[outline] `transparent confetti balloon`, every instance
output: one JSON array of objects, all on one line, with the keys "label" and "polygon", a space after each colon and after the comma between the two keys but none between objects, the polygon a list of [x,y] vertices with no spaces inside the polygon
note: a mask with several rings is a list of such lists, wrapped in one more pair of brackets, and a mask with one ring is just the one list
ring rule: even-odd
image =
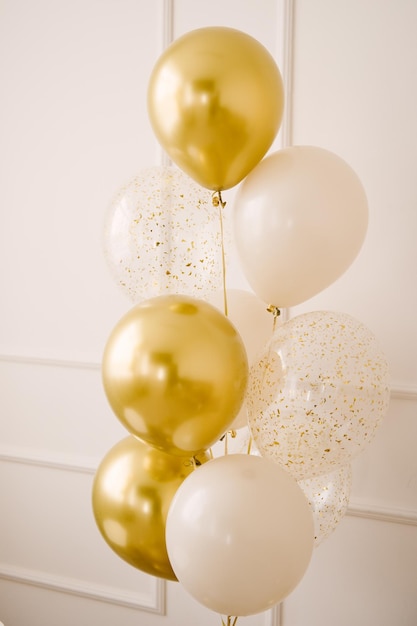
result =
[{"label": "transparent confetti balloon", "polygon": [[155,166],[143,170],[119,192],[111,205],[106,217],[104,227],[104,243],[105,255],[112,274],[119,286],[134,303],[159,295],[182,294],[204,299],[211,293],[222,286],[222,242],[219,209],[212,204],[212,193],[198,185],[179,169],[173,166]]},{"label": "transparent confetti balloon", "polygon": [[352,474],[351,465],[348,464],[328,474],[300,481],[299,485],[307,498],[312,510],[315,529],[315,538],[314,543],[315,547],[321,544],[336,528],[345,515],[348,507],[352,482]]},{"label": "transparent confetti balloon", "polygon": [[270,458],[286,468],[298,480],[326,474],[347,463],[365,448],[372,438],[387,410],[389,399],[388,364],[372,332],[348,314],[325,311],[317,311],[298,316],[278,327],[257,363],[252,366],[246,401],[250,429],[261,455]]}]

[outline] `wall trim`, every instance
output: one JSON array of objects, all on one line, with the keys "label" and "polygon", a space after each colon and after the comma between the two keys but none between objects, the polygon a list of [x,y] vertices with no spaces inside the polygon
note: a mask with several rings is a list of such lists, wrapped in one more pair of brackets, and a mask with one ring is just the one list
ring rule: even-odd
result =
[{"label": "wall trim", "polygon": [[94,474],[100,462],[100,458],[77,455],[68,455],[64,453],[58,453],[45,450],[28,449],[24,448],[8,446],[4,444],[0,446],[0,462],[16,463],[31,466],[43,467],[49,469],[80,473],[91,475]]},{"label": "wall trim", "polygon": [[[0,462],[16,463],[31,466],[43,467],[49,469],[81,473],[93,476],[100,462],[99,458],[75,456],[53,453],[49,451],[36,451],[2,445],[0,448]],[[381,507],[376,505],[351,502],[347,511],[347,515],[380,521],[396,523],[407,525],[417,525],[417,511],[402,509],[391,507]],[[277,626],[280,624],[275,621],[279,618],[274,617],[274,621],[269,620],[266,626]]]},{"label": "wall trim", "polygon": [[156,577],[153,581],[153,590],[149,597],[145,594],[79,580],[10,565],[5,563],[0,563],[0,578],[8,581],[40,587],[49,590],[86,598],[161,615],[165,615],[166,593],[165,581]]},{"label": "wall trim", "polygon": [[161,53],[172,43],[174,35],[174,0],[163,0],[162,10],[162,14],[161,19],[163,28],[162,33],[162,38]]},{"label": "wall trim", "polygon": [[284,111],[282,123],[276,141],[276,148],[282,149],[291,145],[292,141],[292,90],[293,68],[293,37],[294,33],[293,28],[294,4],[294,0],[277,0],[277,10],[278,22],[277,27],[278,35],[277,39],[278,43],[275,53],[276,60],[282,75],[284,90]]},{"label": "wall trim", "polygon": [[281,603],[268,610],[265,614],[264,622],[264,626],[283,626],[282,620],[283,610],[283,603]]},{"label": "wall trim", "polygon": [[[157,56],[155,60],[156,63],[157,59],[173,41],[174,37],[174,0],[162,0],[159,6],[159,12],[158,16],[159,24],[159,42]],[[172,162],[168,155],[155,137],[155,142],[157,158],[157,164],[161,167],[168,167],[172,165]]]},{"label": "wall trim", "polygon": [[72,369],[78,369],[101,370],[101,363],[85,360],[65,359],[52,357],[25,355],[16,355],[4,353],[0,353],[0,362],[5,362],[26,365],[35,365],[45,367],[52,367]]},{"label": "wall trim", "polygon": [[391,387],[391,399],[401,399],[406,400],[417,401],[417,385],[404,384],[400,382],[394,382]]},{"label": "wall trim", "polygon": [[[14,363],[22,365],[35,365],[43,367],[52,367],[83,370],[84,369],[96,371],[101,371],[101,363],[87,360],[78,360],[39,356],[25,355],[16,355],[5,353],[0,353],[0,362]],[[417,384],[404,383],[400,381],[394,381],[391,385],[391,399],[400,399],[413,401],[417,401]]]},{"label": "wall trim", "polygon": [[417,511],[393,508],[391,507],[382,507],[371,504],[361,504],[353,502],[349,504],[346,516],[358,517],[378,521],[394,523],[405,525],[412,525],[417,526]]}]

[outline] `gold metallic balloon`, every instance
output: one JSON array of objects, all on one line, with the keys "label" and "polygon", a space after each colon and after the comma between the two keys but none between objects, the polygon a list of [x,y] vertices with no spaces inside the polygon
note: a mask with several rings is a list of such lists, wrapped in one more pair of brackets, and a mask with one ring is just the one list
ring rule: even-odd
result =
[{"label": "gold metallic balloon", "polygon": [[207,302],[184,296],[171,295],[154,298],[141,303],[132,309],[121,319],[112,332],[105,347],[102,367],[104,388],[113,411],[128,430],[151,445],[172,454],[191,456],[212,446],[232,423],[241,408],[247,384],[248,368],[245,348],[239,333],[225,315]]},{"label": "gold metallic balloon", "polygon": [[130,434],[110,450],[99,465],[93,483],[92,500],[94,516],[98,527],[104,539],[116,554],[131,565],[151,575],[176,581],[167,553],[165,539],[165,524],[171,501],[179,486],[198,464],[202,464],[209,459],[206,453],[195,459],[169,455],[148,445]]},{"label": "gold metallic balloon", "polygon": [[273,142],[281,123],[284,97],[281,74],[273,58],[263,45],[249,35],[234,29],[222,27],[208,27],[192,31],[173,42],[159,58],[151,74],[148,91],[148,111],[152,127],[159,141],[173,161],[192,178],[204,187],[214,190],[223,190],[234,186],[242,180],[263,157]]}]

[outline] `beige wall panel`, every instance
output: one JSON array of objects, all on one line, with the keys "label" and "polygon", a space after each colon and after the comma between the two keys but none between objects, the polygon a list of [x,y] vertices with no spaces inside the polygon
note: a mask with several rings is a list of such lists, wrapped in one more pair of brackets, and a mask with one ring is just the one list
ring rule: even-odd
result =
[{"label": "beige wall panel", "polygon": [[101,374],[99,368],[90,368],[70,367],[62,365],[0,361],[0,375],[4,386],[2,393],[2,411],[3,417],[0,423],[0,454],[18,454],[32,458],[39,457],[57,461],[73,463],[92,467],[113,443],[124,437],[126,432],[112,412],[106,400],[101,381]]},{"label": "beige wall panel", "polygon": [[416,582],[417,578],[417,527],[346,517],[332,536],[316,550],[305,578],[285,603],[283,623],[287,626],[321,626],[325,625],[350,626],[390,626],[395,623],[404,626],[414,626],[416,622],[417,608]]},{"label": "beige wall panel", "polygon": [[193,29],[210,26],[225,26],[241,30],[256,38],[274,54],[278,41],[277,34],[280,2],[273,0],[242,0],[238,2],[234,0],[214,0],[210,2],[196,2],[192,0],[174,0],[174,34],[175,38]]},{"label": "beige wall panel", "polygon": [[[137,608],[162,611],[160,599],[160,585],[157,580],[129,566],[107,549],[95,526],[91,505],[92,475],[84,472],[63,470],[27,463],[2,461],[0,465],[1,485],[8,485],[8,489],[1,488],[2,510],[9,512],[0,518],[0,575],[46,587],[114,603],[130,605]],[[48,615],[47,603],[42,610],[45,620]]]},{"label": "beige wall panel", "polygon": [[370,212],[369,230],[362,251],[352,267],[331,287],[298,309],[307,310],[322,308],[343,310],[357,317],[374,330],[389,358],[394,383],[417,386],[417,332],[415,322],[417,303],[415,272],[417,264],[417,250],[415,236],[417,229],[416,194],[414,169],[417,158],[417,84],[417,42],[414,28],[417,18],[417,4],[409,0],[381,2],[373,0],[347,2],[343,0],[300,0],[295,3],[294,24],[295,28],[293,76],[293,143],[298,144],[314,144],[332,150],[348,161],[361,178],[368,196]]},{"label": "beige wall panel", "polygon": [[391,401],[389,412],[386,418],[377,432],[374,440],[363,453],[359,455],[353,464],[353,483],[351,503],[358,506],[390,512],[406,518],[411,517],[417,525],[417,456],[416,452],[417,430],[417,421],[416,417],[417,405],[414,398],[402,399],[394,396]]},{"label": "beige wall panel", "polygon": [[119,2],[47,0],[6,0],[0,8],[0,70],[2,93],[0,108],[2,212],[0,226],[0,260],[3,308],[0,335],[0,351],[14,354],[51,356],[60,358],[96,360],[100,357],[104,341],[115,320],[129,304],[110,280],[102,250],[102,230],[105,211],[117,189],[134,175],[138,168],[155,163],[157,151],[146,113],[146,85],[154,60],[161,50],[159,15],[162,3],[125,0]]}]

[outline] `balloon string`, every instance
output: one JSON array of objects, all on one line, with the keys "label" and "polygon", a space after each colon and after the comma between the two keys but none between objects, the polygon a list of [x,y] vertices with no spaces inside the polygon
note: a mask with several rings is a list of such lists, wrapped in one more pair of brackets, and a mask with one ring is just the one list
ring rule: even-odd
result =
[{"label": "balloon string", "polygon": [[[273,318],[272,333],[274,333],[276,329],[277,321],[281,313],[280,309],[274,305],[270,305],[267,307],[267,311],[273,313]],[[271,353],[271,347],[270,345],[268,352],[267,358],[264,371],[263,372],[261,386],[263,389],[266,375],[270,361]],[[247,450],[247,455],[251,454],[252,445],[254,440],[250,434],[248,441]]]},{"label": "balloon string", "polygon": [[227,621],[225,622],[222,617],[222,625],[225,626],[235,626],[237,622],[238,618],[238,616],[227,616]]},{"label": "balloon string", "polygon": [[280,309],[275,305],[274,305],[269,304],[267,308],[267,311],[272,313],[273,315],[273,323],[272,332],[274,333],[276,329],[277,320],[281,313]]},{"label": "balloon string", "polygon": [[[271,360],[272,352],[272,346],[269,342],[268,352],[266,356],[265,362],[265,366],[263,370],[261,384],[261,389],[265,389],[265,381],[267,374],[268,370],[272,364],[272,358]],[[270,305],[267,307],[267,311],[273,313],[273,320],[272,333],[274,333],[276,329],[277,321],[281,313],[280,309],[274,305]]]},{"label": "balloon string", "polygon": [[221,248],[222,270],[223,292],[224,312],[225,316],[228,316],[228,308],[226,286],[226,262],[225,257],[224,234],[223,211],[226,205],[222,198],[221,191],[219,190],[213,195],[212,200],[214,206],[218,206],[219,210],[219,216],[221,239]]},{"label": "balloon string", "polygon": [[247,454],[250,455],[251,453],[252,444],[253,440],[251,434],[249,437],[247,450]]},{"label": "balloon string", "polygon": [[219,441],[224,443],[224,455],[226,456],[228,453],[228,435],[230,434],[231,437],[234,438],[237,436],[236,430],[232,429],[229,429],[231,430],[225,432],[220,438]]}]

